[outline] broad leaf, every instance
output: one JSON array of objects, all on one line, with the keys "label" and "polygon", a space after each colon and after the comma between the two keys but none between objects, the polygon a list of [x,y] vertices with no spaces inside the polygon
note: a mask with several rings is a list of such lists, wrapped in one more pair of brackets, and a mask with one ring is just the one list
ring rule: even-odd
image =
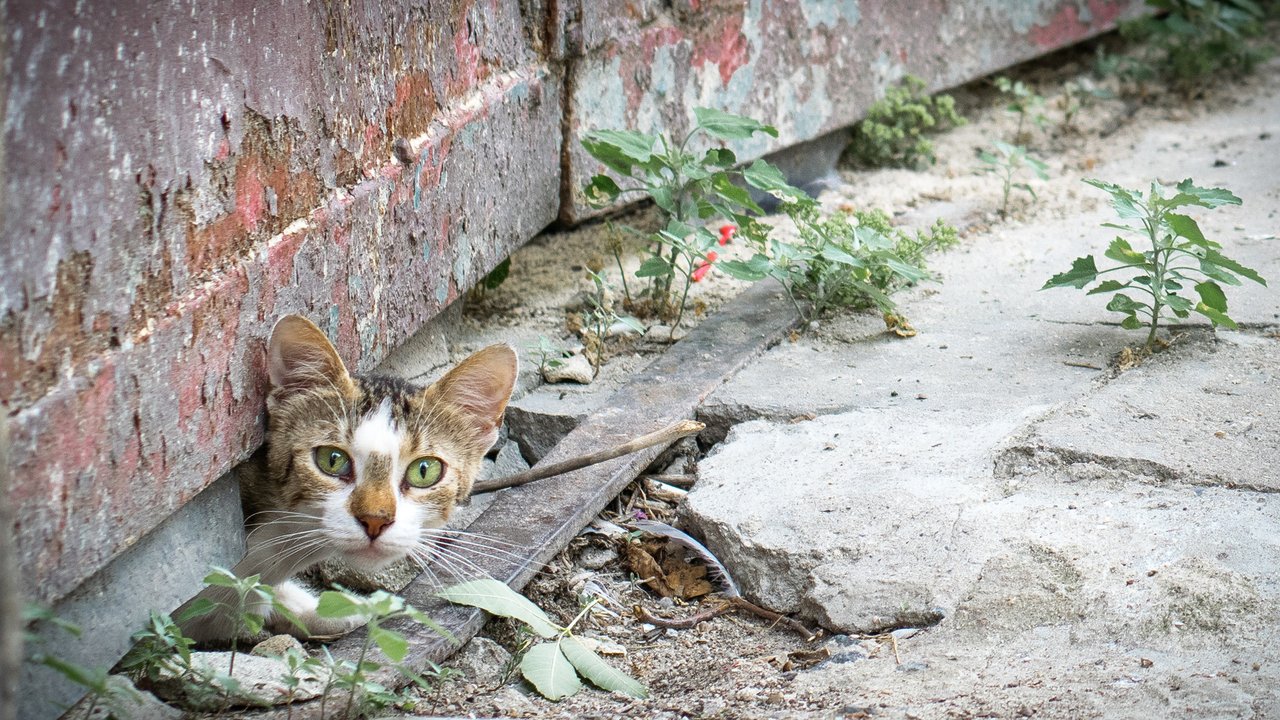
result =
[{"label": "broad leaf", "polygon": [[1228,190],[1221,188],[1203,188],[1195,186],[1192,180],[1188,178],[1177,184],[1178,194],[1166,201],[1166,207],[1173,208],[1190,204],[1212,209],[1225,205],[1241,205],[1243,201]]},{"label": "broad leaf", "polygon": [[1103,190],[1111,195],[1113,207],[1122,218],[1141,218],[1146,217],[1146,211],[1142,206],[1141,195],[1115,184],[1095,179],[1084,179],[1083,182]]},{"label": "broad leaf", "polygon": [[208,598],[197,598],[194,602],[181,613],[175,617],[176,621],[184,623],[194,618],[208,614],[216,609],[218,605]]},{"label": "broad leaf", "polygon": [[606,175],[598,174],[593,177],[589,184],[585,186],[583,192],[589,204],[598,207],[609,204],[621,193],[621,189],[613,179]]},{"label": "broad leaf", "polygon": [[1165,219],[1168,226],[1179,236],[1185,238],[1193,243],[1203,246],[1209,244],[1194,219],[1185,215],[1174,213],[1166,213]]},{"label": "broad leaf", "polygon": [[727,148],[712,148],[707,151],[702,162],[707,165],[726,168],[731,167],[737,163],[736,155],[732,151]]},{"label": "broad leaf", "polygon": [[344,593],[333,591],[325,591],[320,596],[316,611],[320,617],[331,618],[345,617],[364,614],[365,608],[353,598]]},{"label": "broad leaf", "polygon": [[404,636],[397,632],[380,627],[369,627],[369,635],[386,657],[394,663],[401,663],[407,654],[408,648],[408,641]]},{"label": "broad leaf", "polygon": [[1199,295],[1203,304],[1222,313],[1226,313],[1228,309],[1226,297],[1220,286],[1210,280],[1196,285],[1195,289]]},{"label": "broad leaf", "polygon": [[1129,285],[1115,280],[1106,280],[1088,291],[1086,294],[1089,295],[1111,292],[1129,287]]},{"label": "broad leaf", "polygon": [[654,136],[630,130],[600,130],[588,133],[583,140],[584,147],[597,159],[608,165],[604,158],[598,156],[593,148],[611,147],[610,155],[613,151],[633,164],[647,163],[652,158],[656,140]]},{"label": "broad leaf", "polygon": [[574,668],[561,651],[559,643],[545,642],[530,648],[521,659],[520,668],[522,675],[547,699],[555,701],[574,694],[581,690],[582,686]]},{"label": "broad leaf", "polygon": [[550,619],[542,609],[500,581],[488,578],[483,578],[459,584],[445,589],[436,594],[441,598],[455,603],[478,607],[492,614],[516,619],[526,623],[539,635],[547,639],[558,634],[560,629]]},{"label": "broad leaf", "polygon": [[1135,315],[1129,315],[1122,320],[1121,327],[1123,328],[1132,330],[1142,328],[1145,324]]},{"label": "broad leaf", "polygon": [[655,256],[651,256],[645,260],[637,270],[635,275],[642,278],[647,277],[665,277],[672,274],[672,266],[665,259]]},{"label": "broad leaf", "polygon": [[1040,290],[1062,287],[1074,287],[1080,290],[1096,279],[1098,272],[1094,259],[1091,255],[1075,259],[1069,271],[1052,276]]},{"label": "broad leaf", "polygon": [[1181,317],[1185,317],[1187,312],[1192,309],[1192,303],[1187,299],[1172,293],[1166,293],[1164,300],[1164,304],[1168,307],[1179,313]]},{"label": "broad leaf", "polygon": [[1117,236],[1111,243],[1104,254],[1109,258],[1127,264],[1146,264],[1146,258],[1144,254],[1134,250],[1128,241],[1121,237]]},{"label": "broad leaf", "polygon": [[618,692],[638,698],[647,698],[648,692],[644,685],[628,675],[610,665],[576,638],[567,636],[561,643],[561,651],[578,672],[598,687],[607,691]]},{"label": "broad leaf", "polygon": [[[215,566],[211,569],[210,573],[206,575],[203,581],[206,585],[233,588],[238,588],[241,584],[241,579],[236,576],[233,572],[224,568]],[[246,579],[252,584],[256,584],[258,580],[258,576],[254,576],[250,579]]]},{"label": "broad leaf", "polygon": [[[1215,265],[1235,273],[1260,284],[1266,286],[1266,281],[1255,271],[1229,258],[1214,250],[1209,250],[1201,260],[1202,271],[1208,265]],[[1210,273],[1206,270],[1206,274]]]},{"label": "broad leaf", "polygon": [[729,140],[750,138],[755,132],[763,132],[777,138],[779,133],[775,128],[763,124],[751,118],[734,115],[712,108],[699,107],[694,109],[698,125],[710,135],[717,138]]},{"label": "broad leaf", "polygon": [[717,268],[734,278],[749,281],[757,281],[767,277],[767,259],[761,268],[758,263],[750,263],[739,260],[726,260],[716,264]]},{"label": "broad leaf", "polygon": [[1150,307],[1144,303],[1136,301],[1124,294],[1116,294],[1107,305],[1106,309],[1112,311],[1132,314],[1139,309],[1146,309]]},{"label": "broad leaf", "polygon": [[1209,319],[1213,324],[1227,327],[1233,329],[1238,329],[1237,323],[1233,320],[1224,312],[1209,306],[1202,302],[1196,305],[1194,310]]},{"label": "broad leaf", "polygon": [[789,184],[781,171],[771,164],[763,160],[757,160],[742,171],[742,178],[753,187],[777,195],[794,199],[807,198],[802,191]]},{"label": "broad leaf", "polygon": [[725,200],[760,214],[764,214],[764,212],[751,197],[748,191],[732,183],[725,174],[721,173],[713,178],[712,185],[718,195]]},{"label": "broad leaf", "polygon": [[898,258],[890,254],[885,254],[884,259],[884,263],[895,273],[911,282],[916,282],[928,278],[929,274],[925,271]]}]

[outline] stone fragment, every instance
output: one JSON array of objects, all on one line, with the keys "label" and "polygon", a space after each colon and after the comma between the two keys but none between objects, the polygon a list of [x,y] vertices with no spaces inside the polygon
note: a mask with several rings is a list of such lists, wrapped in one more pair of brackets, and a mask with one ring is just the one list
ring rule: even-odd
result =
[{"label": "stone fragment", "polygon": [[480,636],[473,639],[448,662],[449,666],[460,672],[465,681],[487,689],[494,688],[504,680],[504,674],[511,659],[511,654],[494,640]]},{"label": "stone fragment", "polygon": [[590,361],[585,355],[577,354],[564,359],[557,365],[548,365],[543,367],[541,372],[546,382],[551,384],[562,383],[575,383],[584,385],[589,384],[595,379],[595,370]]}]

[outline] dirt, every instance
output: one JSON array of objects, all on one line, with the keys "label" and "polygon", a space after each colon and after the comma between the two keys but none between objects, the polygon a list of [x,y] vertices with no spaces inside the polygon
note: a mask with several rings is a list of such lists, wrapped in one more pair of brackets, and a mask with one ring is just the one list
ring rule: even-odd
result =
[{"label": "dirt", "polygon": [[[497,682],[479,685],[465,677],[444,682],[424,697],[413,713],[469,716],[622,717],[900,716],[903,695],[916,698],[922,717],[1098,716],[1126,710],[1109,707],[1096,686],[1110,676],[1090,663],[1067,677],[1060,673],[1073,662],[1069,638],[1063,637],[1063,657],[1049,660],[995,655],[969,692],[931,690],[912,678],[925,661],[964,667],[965,649],[921,633],[909,650],[900,642],[916,631],[870,637],[822,636],[811,643],[794,632],[741,612],[724,615],[683,631],[658,628],[634,618],[634,606],[675,617],[704,610],[709,598],[669,598],[647,586],[626,561],[625,539],[587,531],[525,589],[529,597],[563,623],[577,615],[590,595],[600,599],[576,631],[614,648],[609,661],[647,684],[651,696],[641,701],[589,689],[557,703],[543,700],[511,672]],[[1026,143],[1049,167],[1049,181],[1030,180],[1036,196],[1015,189],[1007,214],[1000,213],[1000,181],[980,171],[979,153],[993,137],[1010,138],[1018,122],[990,83],[982,80],[953,92],[969,123],[936,138],[937,164],[921,170],[841,171],[838,181],[820,197],[827,210],[871,207],[888,211],[903,225],[922,227],[939,217],[959,227],[967,245],[974,246],[1001,227],[1041,218],[1062,218],[1104,202],[1104,196],[1078,181],[1100,162],[1131,146],[1147,123],[1188,120],[1246,100],[1262,86],[1280,82],[1275,61],[1250,80],[1216,84],[1196,99],[1160,93],[1142,99],[1089,97],[1069,125],[1062,122],[1067,82],[1097,83],[1090,74],[1092,46],[1058,54],[1012,72],[1047,98],[1044,126],[1028,123]],[[586,288],[585,269],[599,269],[617,289],[623,284],[609,247],[614,236],[606,222],[541,236],[514,256],[511,277],[500,287],[472,300],[454,325],[450,353],[452,361],[495,339],[528,345],[541,336],[568,348],[582,343],[568,332],[567,311]],[[584,390],[603,392],[662,350],[662,346],[624,339],[611,343],[603,381]],[[635,484],[601,518],[616,523],[642,514],[661,519],[672,517],[676,501],[651,497]],[[691,324],[734,298],[744,285],[717,272],[693,287]],[[1070,600],[1070,583],[1064,580],[1032,597],[1031,609],[1049,611]],[[518,653],[523,637],[505,620],[494,620],[481,634]],[[863,662],[866,684],[831,683],[833,665]],[[1116,683],[1162,659],[1114,657]],[[819,321],[807,330],[835,339],[847,323]],[[1180,686],[1158,690],[1171,698],[1193,695],[1198,679],[1191,677]],[[622,262],[629,273],[640,264],[639,247],[627,244]],[[650,211],[615,219],[618,224],[653,222]],[[1121,371],[1139,361],[1132,353],[1116,360]],[[1182,614],[1212,621],[1211,612],[1192,609]],[[1037,670],[1043,664],[1059,678],[1048,682]],[[1258,671],[1244,662],[1235,670],[1246,677]],[[1188,590],[1188,603],[1200,596]]]}]

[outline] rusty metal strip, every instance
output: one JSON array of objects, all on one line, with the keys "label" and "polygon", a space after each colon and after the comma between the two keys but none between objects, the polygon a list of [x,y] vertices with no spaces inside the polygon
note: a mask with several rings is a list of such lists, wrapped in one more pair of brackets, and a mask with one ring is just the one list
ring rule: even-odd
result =
[{"label": "rusty metal strip", "polygon": [[[690,418],[704,399],[751,360],[782,339],[800,320],[779,286],[770,281],[756,284],[694,330],[604,403],[603,408],[587,418],[546,456],[538,465],[554,463],[614,445],[681,419]],[[651,447],[637,453],[566,474],[504,491],[467,529],[508,543],[518,557],[478,559],[483,571],[519,590],[644,469],[663,451],[663,447]],[[407,623],[394,627],[409,637],[411,650],[404,663],[416,672],[444,660],[478,632],[487,617],[480,610],[447,604],[433,597],[438,588],[425,572],[402,592],[407,601],[428,613],[455,636],[457,644],[417,625]],[[363,641],[364,631],[356,631],[332,647],[335,656],[356,659]],[[396,673],[386,673],[379,681],[388,684],[405,682]]]}]

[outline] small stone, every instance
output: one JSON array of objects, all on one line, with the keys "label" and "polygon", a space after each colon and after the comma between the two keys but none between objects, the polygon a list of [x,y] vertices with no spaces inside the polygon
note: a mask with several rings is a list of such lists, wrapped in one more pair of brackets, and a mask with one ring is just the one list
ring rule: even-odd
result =
[{"label": "small stone", "polygon": [[634,323],[620,320],[610,325],[606,332],[606,337],[622,337],[639,335],[643,330]]},{"label": "small stone", "polygon": [[255,645],[250,652],[251,655],[276,658],[284,656],[291,648],[304,653],[305,649],[301,642],[292,636],[285,634],[279,634],[271,637]]},{"label": "small stone", "polygon": [[918,661],[913,661],[898,665],[896,669],[901,672],[916,672],[925,670],[929,667],[927,663]]},{"label": "small stone", "polygon": [[905,640],[915,636],[920,632],[920,628],[901,628],[892,631],[890,634],[896,640]]},{"label": "small stone", "polygon": [[[161,698],[192,710],[208,712],[220,711],[227,706],[268,707],[313,699],[321,694],[328,679],[321,670],[299,674],[300,684],[291,691],[280,679],[289,673],[288,666],[281,660],[242,653],[237,653],[235,661],[233,678],[240,684],[236,690],[225,695],[221,692],[211,692],[206,688],[193,688],[188,679],[180,679],[176,668],[168,668],[159,680],[153,683],[152,690]],[[194,652],[191,656],[192,667],[200,674],[211,676],[227,675],[231,665],[231,652]]]},{"label": "small stone", "polygon": [[538,708],[530,698],[515,687],[509,686],[499,691],[492,699],[493,705],[499,715],[516,717],[531,716],[538,714]]},{"label": "small stone", "polygon": [[756,687],[746,687],[740,688],[735,694],[736,699],[743,702],[748,702],[755,701],[758,697],[758,691]]},{"label": "small stone", "polygon": [[503,672],[511,658],[511,654],[494,640],[477,635],[449,661],[449,665],[460,672],[467,681],[486,688],[496,687],[503,680]]},{"label": "small stone", "polygon": [[547,366],[542,368],[542,374],[545,381],[552,384],[569,382],[581,384],[589,384],[595,379],[595,370],[585,355],[578,354],[565,359],[562,363],[554,367]]},{"label": "small stone", "polygon": [[683,327],[677,328],[673,331],[670,326],[662,325],[653,325],[645,332],[643,338],[646,342],[661,343],[667,343],[677,341],[683,339],[688,333]]},{"label": "small stone", "polygon": [[1139,665],[1143,668],[1151,668],[1154,664],[1152,660],[1147,658],[1140,658]]},{"label": "small stone", "polygon": [[584,568],[592,570],[597,570],[617,560],[619,555],[612,547],[593,545],[589,545],[579,554],[578,563]]}]

